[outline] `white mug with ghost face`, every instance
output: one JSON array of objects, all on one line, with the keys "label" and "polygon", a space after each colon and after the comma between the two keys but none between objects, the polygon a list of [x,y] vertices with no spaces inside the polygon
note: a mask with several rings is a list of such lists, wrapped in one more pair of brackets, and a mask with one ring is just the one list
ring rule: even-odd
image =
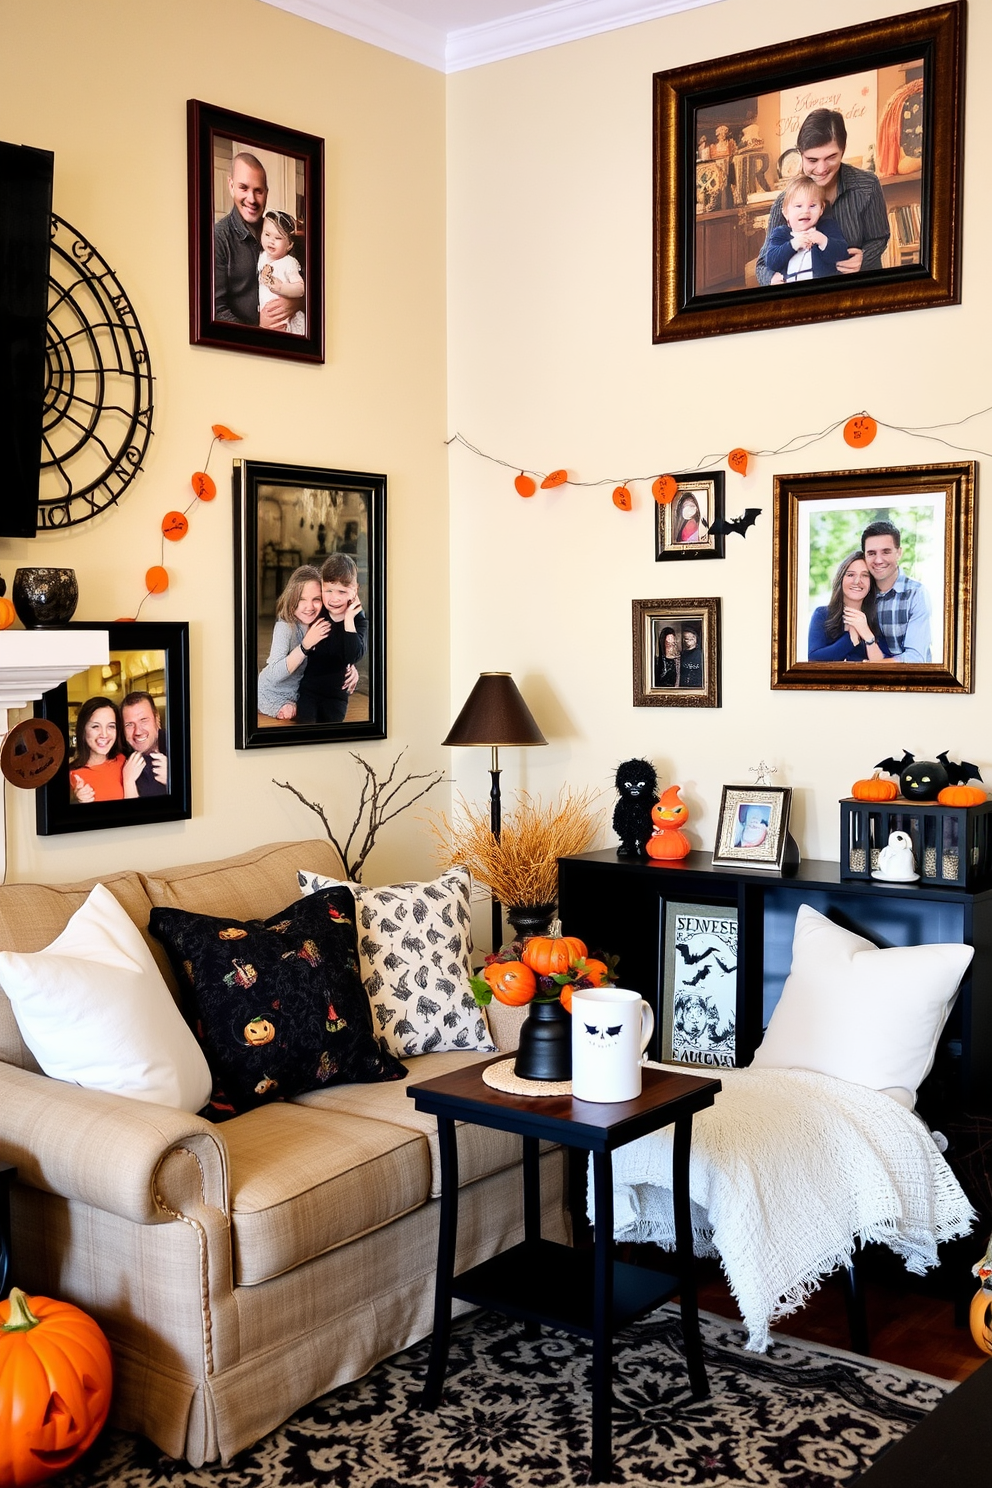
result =
[{"label": "white mug with ghost face", "polygon": [[654,1012],[638,993],[625,989],[601,987],[574,990],[572,1004],[572,1093],[575,1098],[598,1103],[610,1103],[634,1099],[641,1094],[641,1060],[654,1028]]}]

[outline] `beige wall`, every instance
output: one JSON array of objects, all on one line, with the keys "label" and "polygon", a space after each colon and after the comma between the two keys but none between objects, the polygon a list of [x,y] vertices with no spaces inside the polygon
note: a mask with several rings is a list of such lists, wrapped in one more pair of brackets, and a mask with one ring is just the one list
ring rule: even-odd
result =
[{"label": "beige wall", "polygon": [[[770,691],[772,480],[774,474],[967,459],[937,442],[883,429],[871,449],[854,456],[839,433],[802,451],[754,459],[746,480],[727,472],[728,507],[760,506],[764,513],[745,539],[731,535],[723,562],[654,563],[650,486],[638,483],[633,512],[623,515],[610,502],[616,479],[691,469],[739,445],[766,451],[867,408],[881,422],[915,427],[953,421],[990,405],[986,351],[992,294],[986,247],[992,216],[982,184],[983,82],[992,61],[992,17],[983,5],[970,6],[964,230],[964,302],[958,307],[653,346],[651,340],[651,107],[652,73],[892,14],[892,0],[840,0],[828,13],[812,0],[785,5],[726,0],[720,4],[456,75],[448,82],[449,272],[449,422],[478,447],[511,463],[546,470],[565,465],[577,479],[606,483],[517,498],[510,472],[456,448],[451,455],[452,613],[474,615],[474,626],[452,628],[452,691],[460,696],[480,667],[509,667],[527,692],[552,747],[519,753],[506,775],[548,795],[564,783],[610,787],[616,763],[632,753],[651,757],[665,783],[680,782],[692,812],[693,845],[712,848],[722,784],[748,780],[760,757],[778,766],[775,783],[794,787],[796,832],[805,857],[839,857],[839,797],[880,758],[907,749],[925,758],[940,750],[980,763],[992,783],[988,693],[992,652],[992,612],[982,594],[992,534],[979,530],[975,695],[962,697]],[[725,616],[722,709],[634,709],[631,704],[631,599],[719,595]],[[992,452],[992,415],[946,435]]]},{"label": "beige wall", "polygon": [[[438,744],[450,723],[446,656],[448,627],[444,329],[444,78],[434,72],[252,0],[86,0],[48,0],[40,6],[5,6],[0,65],[0,138],[55,150],[55,210],[96,244],[130,295],[149,344],[157,407],[147,464],[116,510],[63,536],[0,542],[0,570],[9,583],[18,564],[70,565],[81,586],[77,619],[109,619],[136,611],[147,566],[159,561],[161,517],[193,499],[188,478],[206,459],[212,423],[222,421],[246,436],[242,445],[216,447],[209,465],[220,494],[190,514],[190,533],[165,556],[173,580],[167,595],[147,600],[140,618],[190,621],[192,655],[193,817],[190,822],[44,838],[35,836],[33,795],[8,788],[9,878],[62,880],[125,866],[151,867],[221,855],[265,841],[321,833],[319,821],[271,781],[274,775],[324,803],[345,831],[353,818],[360,776],[346,744],[236,752],[233,745],[233,591],[230,471],[232,455],[379,472],[388,475],[388,740],[353,746],[381,767],[405,744],[410,769],[425,770],[449,762]],[[191,97],[324,137],[326,152],[327,361],[321,368],[195,347],[187,341],[186,101]],[[387,829],[368,872],[417,873],[426,865],[415,822],[405,817]]]},{"label": "beige wall", "polygon": [[[769,690],[772,475],[856,464],[838,434],[797,454],[757,458],[746,480],[727,474],[730,511],[757,504],[764,514],[745,540],[729,538],[725,562],[654,564],[651,497],[643,483],[627,516],[609,501],[614,479],[689,468],[738,444],[765,451],[866,408],[882,422],[912,426],[951,421],[988,405],[985,357],[992,285],[984,267],[990,217],[977,147],[965,157],[964,302],[960,307],[654,347],[651,343],[651,73],[824,30],[823,7],[806,0],[783,7],[733,0],[448,78],[251,0],[180,0],[158,8],[125,0],[51,1],[41,11],[8,8],[0,64],[0,137],[56,150],[56,210],[95,241],[132,295],[151,348],[158,408],[148,464],[118,510],[66,537],[0,543],[0,569],[9,580],[18,563],[72,564],[80,576],[82,620],[134,612],[147,565],[158,560],[160,515],[184,502],[218,419],[246,433],[240,455],[385,471],[389,478],[389,739],[358,748],[380,766],[406,744],[411,770],[452,765],[458,786],[477,799],[489,790],[484,751],[449,754],[438,743],[481,668],[511,668],[551,741],[548,749],[503,752],[504,789],[603,786],[608,807],[616,762],[642,752],[686,792],[695,845],[711,847],[721,784],[744,779],[762,756],[796,792],[796,831],[806,856],[838,857],[838,799],[877,758],[907,748],[923,756],[942,749],[991,767],[987,703],[992,622],[979,597],[974,697],[773,693]],[[316,830],[316,820],[270,781],[288,778],[349,823],[358,780],[347,746],[234,751],[230,448],[214,452],[220,498],[192,513],[191,535],[169,557],[173,587],[142,610],[143,617],[191,621],[194,817],[189,823],[43,839],[34,834],[34,799],[8,788],[11,878],[63,879],[131,863],[152,868]],[[316,369],[187,345],[185,101],[192,97],[323,135],[327,151],[328,363]],[[631,708],[630,599],[719,595],[724,607],[724,699],[721,711]],[[509,472],[441,442],[456,429],[498,458],[606,483],[518,499]],[[369,880],[430,869],[414,812],[388,828]],[[859,464],[882,466],[956,458],[944,445],[884,429]],[[980,137],[981,82],[992,59],[992,19],[971,6],[967,129]],[[837,0],[830,26],[891,14],[891,0]],[[992,449],[992,419],[967,424],[961,441]],[[987,534],[979,532],[978,591],[989,563]],[[446,282],[448,413],[444,409]]]}]

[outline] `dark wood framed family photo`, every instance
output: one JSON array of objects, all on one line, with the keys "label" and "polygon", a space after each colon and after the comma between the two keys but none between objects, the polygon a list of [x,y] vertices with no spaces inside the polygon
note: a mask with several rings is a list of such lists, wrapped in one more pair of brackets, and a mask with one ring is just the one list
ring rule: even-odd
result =
[{"label": "dark wood framed family photo", "polygon": [[655,561],[678,561],[700,559],[722,559],[725,554],[725,535],[720,527],[725,513],[725,475],[723,471],[682,474],[673,476],[678,489],[670,502],[657,503],[655,518]]},{"label": "dark wood framed family photo", "polygon": [[187,101],[190,329],[191,344],[317,363],[324,361],[324,142],[320,138],[194,100]]},{"label": "dark wood framed family photo", "polygon": [[954,463],[778,476],[774,478],[772,689],[971,693],[976,463]]},{"label": "dark wood framed family photo", "polygon": [[654,74],[654,342],[662,342],[959,303],[965,0],[797,40],[775,47]]},{"label": "dark wood framed family photo", "polygon": [[721,662],[720,603],[719,598],[636,600],[632,601],[633,699],[634,707],[718,707],[720,703],[720,666]]},{"label": "dark wood framed family photo", "polygon": [[70,622],[68,630],[107,630],[109,638],[109,663],[85,669],[42,696],[39,714],[54,723],[66,737],[66,755],[55,776],[36,793],[36,828],[39,835],[133,826],[191,818],[189,691],[189,635],[187,622]]},{"label": "dark wood framed family photo", "polygon": [[238,749],[385,738],[385,475],[258,461],[234,460],[236,643],[235,674],[235,742]]}]

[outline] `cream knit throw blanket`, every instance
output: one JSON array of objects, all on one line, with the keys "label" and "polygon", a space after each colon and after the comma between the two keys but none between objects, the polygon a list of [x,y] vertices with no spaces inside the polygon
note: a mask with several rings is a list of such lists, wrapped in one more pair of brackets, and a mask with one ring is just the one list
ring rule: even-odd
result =
[{"label": "cream knit throw blanket", "polygon": [[[937,1243],[968,1233],[977,1217],[923,1122],[884,1093],[804,1070],[719,1068],[705,1073],[718,1076],[724,1086],[714,1105],[693,1117],[690,1186],[695,1253],[718,1256],[748,1331],[747,1349],[761,1353],[769,1346],[769,1323],[798,1310],[825,1275],[850,1263],[855,1241],[883,1243],[903,1259],[908,1270],[919,1275],[937,1262]],[[672,1251],[675,1242],[671,1187],[673,1127],[618,1148],[613,1155],[616,1240],[652,1242]]]}]

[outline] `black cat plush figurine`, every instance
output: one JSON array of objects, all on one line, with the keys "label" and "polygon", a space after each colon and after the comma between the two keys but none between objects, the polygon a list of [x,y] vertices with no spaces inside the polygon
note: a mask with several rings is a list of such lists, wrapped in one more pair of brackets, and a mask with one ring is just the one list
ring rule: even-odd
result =
[{"label": "black cat plush figurine", "polygon": [[620,839],[617,856],[645,857],[645,845],[654,830],[651,811],[657,799],[657,773],[649,761],[642,759],[631,759],[620,764],[616,772],[615,781],[618,797],[612,820],[613,827]]}]

